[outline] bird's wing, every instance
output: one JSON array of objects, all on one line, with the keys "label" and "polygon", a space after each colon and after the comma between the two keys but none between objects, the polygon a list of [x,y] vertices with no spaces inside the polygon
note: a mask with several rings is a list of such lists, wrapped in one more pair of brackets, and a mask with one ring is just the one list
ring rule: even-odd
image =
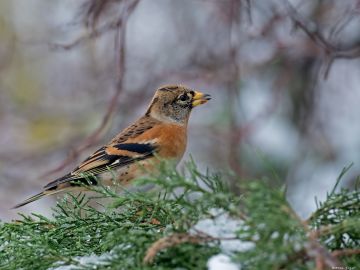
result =
[{"label": "bird's wing", "polygon": [[[136,137],[145,132],[154,126],[146,123],[139,124],[138,122],[126,129],[121,133],[108,145],[100,148],[85,160],[74,170],[70,173],[47,184],[43,189],[47,190],[55,189],[61,184],[69,182],[75,184],[79,182],[86,184],[96,184],[96,180],[90,176],[95,176],[107,171],[122,167],[138,161],[146,159],[154,155],[158,147],[154,140],[136,142]],[[126,141],[131,138],[131,143]]]},{"label": "bird's wing", "polygon": [[133,139],[141,135],[148,130],[153,128],[156,125],[160,123],[159,121],[150,117],[144,116],[137,120],[136,122],[125,129],[114,138],[111,142],[112,143],[120,143],[125,142],[130,139]]}]

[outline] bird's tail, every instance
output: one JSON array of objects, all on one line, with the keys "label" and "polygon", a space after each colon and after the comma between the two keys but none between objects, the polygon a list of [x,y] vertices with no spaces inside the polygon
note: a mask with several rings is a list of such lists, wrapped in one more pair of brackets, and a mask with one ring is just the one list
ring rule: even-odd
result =
[{"label": "bird's tail", "polygon": [[43,191],[29,198],[18,204],[11,208],[14,209],[19,208],[30,203],[40,199],[41,198],[45,196],[51,195],[62,191],[64,190],[54,190],[50,191],[46,190],[47,191]]}]

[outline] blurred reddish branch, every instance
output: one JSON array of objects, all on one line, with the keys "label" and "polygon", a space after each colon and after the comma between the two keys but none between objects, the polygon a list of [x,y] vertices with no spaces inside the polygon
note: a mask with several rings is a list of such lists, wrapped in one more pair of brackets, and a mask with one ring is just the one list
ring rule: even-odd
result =
[{"label": "blurred reddish branch", "polygon": [[336,250],[332,252],[332,255],[336,257],[348,256],[360,254],[360,249],[344,249],[340,250]]},{"label": "blurred reddish branch", "polygon": [[[96,9],[90,9],[94,12],[96,12],[95,18],[93,24],[91,24],[93,31],[87,38],[92,38],[97,37],[105,31],[113,29],[117,29],[114,41],[116,59],[116,75],[115,92],[111,98],[105,114],[98,128],[83,141],[77,148],[73,149],[67,158],[55,168],[42,175],[41,178],[46,178],[65,169],[69,165],[77,159],[82,152],[98,143],[101,136],[109,122],[118,104],[120,94],[123,90],[123,83],[126,67],[125,59],[126,57],[126,25],[129,18],[136,7],[140,0],[127,1],[127,6],[120,15],[116,22],[117,23],[112,23],[106,27],[99,30],[94,29],[96,23],[99,17],[101,12],[98,8],[103,8],[106,6],[101,5]],[[83,37],[68,45],[60,45],[65,49],[70,49],[84,41]],[[88,17],[93,13],[87,12]],[[94,3],[99,2],[95,0]]]},{"label": "blurred reddish branch", "polygon": [[[241,2],[236,0],[232,0],[229,6],[230,9],[229,12],[230,19],[229,24],[228,44],[229,42],[229,67],[230,77],[227,83],[229,102],[231,113],[230,119],[229,134],[232,134],[237,128],[237,105],[234,101],[238,100],[238,86],[240,82],[240,69],[238,61],[239,35],[240,31],[241,13]],[[232,135],[228,141],[228,159],[230,166],[238,175],[243,176],[244,174],[241,166],[239,149],[240,141],[235,140]]]},{"label": "blurred reddish branch", "polygon": [[[308,238],[308,242],[303,249],[300,249],[297,253],[298,258],[305,258],[303,257],[312,258],[315,262],[316,266],[316,270],[335,269],[342,269],[346,267],[342,264],[339,260],[335,254],[330,252],[319,242],[318,237],[320,236],[316,230],[312,230],[309,226],[307,221],[303,221],[294,210],[290,207],[284,207],[283,210],[291,216],[295,218],[303,227],[306,233]],[[282,269],[286,269],[286,265],[284,265]],[[288,258],[293,260],[295,258],[291,257],[293,258]]]}]

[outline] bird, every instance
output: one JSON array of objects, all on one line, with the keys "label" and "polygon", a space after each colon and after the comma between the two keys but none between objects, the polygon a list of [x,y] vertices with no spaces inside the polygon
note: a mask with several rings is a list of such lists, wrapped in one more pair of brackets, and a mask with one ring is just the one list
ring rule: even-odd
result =
[{"label": "bird", "polygon": [[40,199],[40,198],[62,192],[68,192],[80,190],[87,186],[96,186],[100,183],[104,185],[111,185],[115,182],[125,186],[129,185],[133,180],[142,176],[149,170],[154,170],[155,162],[161,159],[170,160],[177,164],[182,158],[186,149],[187,141],[187,130],[189,118],[193,108],[206,103],[211,99],[211,96],[183,85],[164,85],[157,89],[144,115],[137,120],[114,137],[111,141],[100,148],[82,162],[73,170],[67,174],[50,182],[44,186],[41,192],[12,207],[18,208]]}]

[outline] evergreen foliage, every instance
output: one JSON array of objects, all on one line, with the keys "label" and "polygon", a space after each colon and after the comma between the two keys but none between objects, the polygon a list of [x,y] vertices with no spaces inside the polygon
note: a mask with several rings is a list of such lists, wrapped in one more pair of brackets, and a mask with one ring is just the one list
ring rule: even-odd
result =
[{"label": "evergreen foliage", "polygon": [[[235,239],[254,243],[254,247],[246,250],[240,249],[228,255],[244,269],[325,269],[332,266],[360,268],[360,192],[358,188],[352,191],[342,189],[338,192],[332,191],[307,222],[299,219],[286,200],[284,189],[271,187],[262,180],[250,181],[243,185],[243,196],[234,195],[225,184],[224,176],[208,173],[200,173],[193,162],[189,162],[185,173],[178,173],[173,166],[163,163],[160,168],[161,176],[147,178],[140,181],[139,186],[151,183],[156,187],[149,192],[124,190],[120,195],[108,187],[100,187],[96,189],[99,197],[109,198],[110,202],[107,206],[89,207],[89,199],[81,194],[77,196],[69,195],[55,206],[53,218],[49,219],[41,215],[23,216],[21,221],[0,224],[0,269],[176,269],[204,269],[208,260],[211,256],[222,252],[220,241],[231,241]],[[219,213],[225,213],[234,219],[241,220],[241,226],[236,230],[234,239],[222,239],[194,229],[194,225],[206,218],[215,218],[214,209]]]}]

